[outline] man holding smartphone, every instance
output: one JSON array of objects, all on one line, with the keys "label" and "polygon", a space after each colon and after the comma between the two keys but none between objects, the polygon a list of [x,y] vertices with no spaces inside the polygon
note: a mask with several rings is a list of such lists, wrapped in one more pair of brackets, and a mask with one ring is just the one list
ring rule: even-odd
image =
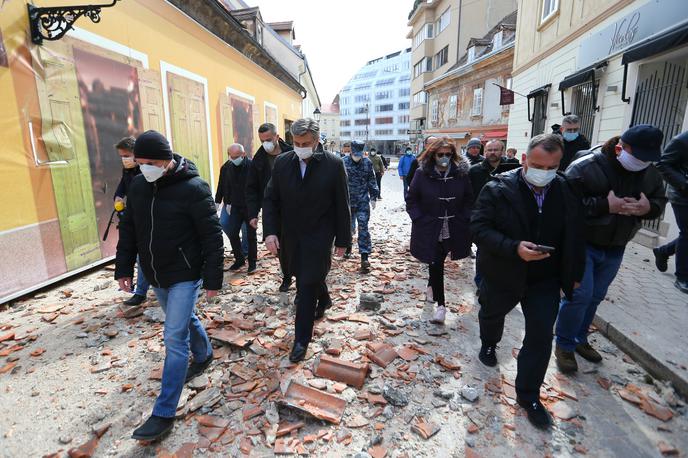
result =
[{"label": "man holding smartphone", "polygon": [[571,298],[574,289],[581,280],[584,268],[585,252],[580,221],[580,202],[563,176],[556,173],[563,155],[563,144],[560,136],[552,134],[534,136],[529,145],[523,167],[494,177],[485,185],[476,202],[471,220],[471,230],[478,249],[477,266],[483,276],[479,296],[481,307],[479,314],[481,346],[479,360],[487,366],[497,366],[496,347],[502,336],[506,315],[520,302],[525,319],[525,335],[518,359],[518,369],[515,383],[518,404],[525,408],[530,422],[541,429],[551,426],[551,418],[540,402],[539,395],[551,354],[553,329],[559,307],[560,291]]}]

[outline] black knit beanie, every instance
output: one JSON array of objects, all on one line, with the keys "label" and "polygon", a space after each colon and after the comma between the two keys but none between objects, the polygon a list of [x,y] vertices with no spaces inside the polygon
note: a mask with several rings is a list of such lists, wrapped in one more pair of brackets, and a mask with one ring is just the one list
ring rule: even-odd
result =
[{"label": "black knit beanie", "polygon": [[169,160],[173,159],[173,153],[168,141],[163,135],[158,132],[153,130],[149,130],[140,135],[136,140],[134,147],[134,154],[135,158],[141,158],[155,160]]}]

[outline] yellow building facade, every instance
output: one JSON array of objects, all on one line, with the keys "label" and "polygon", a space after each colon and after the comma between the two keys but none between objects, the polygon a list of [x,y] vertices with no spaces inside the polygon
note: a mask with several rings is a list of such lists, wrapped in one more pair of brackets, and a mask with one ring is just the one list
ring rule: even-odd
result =
[{"label": "yellow building facade", "polygon": [[[112,213],[113,196],[123,168],[113,146],[120,138],[154,128],[167,136],[176,152],[192,160],[213,190],[229,144],[240,142],[250,154],[259,146],[257,127],[266,120],[283,129],[300,116],[304,89],[247,34],[216,1],[167,2],[154,0],[123,0],[110,8],[103,8],[98,24],[82,16],[62,40],[32,43],[26,1],[9,1],[0,5],[0,119],[3,140],[0,144],[0,197],[3,203],[0,213],[0,303],[113,257],[118,236],[114,227],[106,241],[101,240]],[[54,2],[45,1],[35,6],[56,6]]]}]

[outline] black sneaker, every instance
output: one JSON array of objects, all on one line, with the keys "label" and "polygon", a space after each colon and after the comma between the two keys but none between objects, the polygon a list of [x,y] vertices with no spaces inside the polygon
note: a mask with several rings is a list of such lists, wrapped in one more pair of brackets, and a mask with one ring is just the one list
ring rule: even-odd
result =
[{"label": "black sneaker", "polygon": [[168,418],[151,415],[144,423],[133,432],[132,437],[134,439],[144,441],[154,441],[161,438],[172,430],[175,418]]},{"label": "black sneaker", "polygon": [[230,271],[235,271],[241,268],[245,263],[245,259],[240,259],[242,260],[236,260],[229,268]]},{"label": "black sneaker", "polygon": [[655,264],[657,268],[660,272],[666,272],[668,269],[668,262],[669,256],[661,252],[659,248],[653,248],[653,252],[655,259]]},{"label": "black sneaker", "polygon": [[292,281],[291,277],[290,276],[288,277],[284,277],[280,286],[279,289],[280,292],[288,292],[289,289],[291,285]]},{"label": "black sneaker", "polygon": [[125,301],[123,301],[123,304],[129,306],[136,306],[140,305],[146,301],[147,300],[146,296],[140,295],[135,293],[132,297]]},{"label": "black sneaker", "polygon": [[352,254],[352,247],[348,247],[345,252],[344,257],[346,259],[350,259]]},{"label": "black sneaker", "polygon": [[677,279],[674,284],[677,289],[686,294],[688,294],[688,281],[679,280]]},{"label": "black sneaker", "polygon": [[332,303],[330,299],[326,304],[322,304],[318,303],[318,304],[315,311],[315,319],[318,320],[324,318],[326,310],[332,307]]},{"label": "black sneaker", "polygon": [[497,365],[496,350],[496,345],[489,345],[483,344],[479,353],[479,359],[485,366],[493,367]]},{"label": "black sneaker", "polygon": [[531,424],[540,429],[546,429],[550,427],[552,423],[551,417],[539,400],[529,401],[522,400],[517,397],[517,403],[526,410],[528,418]]},{"label": "black sneaker", "polygon": [[201,362],[192,362],[188,367],[186,376],[185,383],[191,380],[204,372],[209,366],[213,360],[213,354],[211,354],[205,361]]},{"label": "black sneaker", "polygon": [[301,361],[305,358],[307,351],[307,346],[299,343],[295,343],[288,359],[293,363]]},{"label": "black sneaker", "polygon": [[249,264],[247,272],[249,274],[254,273],[257,269],[256,262],[250,262],[249,260]]}]

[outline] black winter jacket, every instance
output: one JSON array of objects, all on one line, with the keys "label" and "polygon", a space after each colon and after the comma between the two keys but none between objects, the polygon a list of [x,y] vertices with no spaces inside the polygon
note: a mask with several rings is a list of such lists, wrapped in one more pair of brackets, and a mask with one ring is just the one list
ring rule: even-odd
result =
[{"label": "black winter jacket", "polygon": [[663,151],[661,159],[657,166],[664,179],[668,184],[668,195],[669,201],[676,205],[688,205],[688,132],[685,132],[673,138]]},{"label": "black winter jacket", "polygon": [[234,165],[232,161],[228,160],[221,168],[214,202],[219,203],[223,202],[227,205],[231,205],[237,208],[246,209],[246,184],[248,175],[252,166],[252,161],[246,157],[239,166]]},{"label": "black winter jacket", "polygon": [[[483,188],[474,207],[470,225],[473,238],[479,249],[477,268],[490,285],[494,285],[498,292],[512,299],[520,299],[527,288],[528,264],[519,257],[517,251],[520,241],[529,241],[531,230],[519,182],[520,168],[493,177]],[[580,202],[563,175],[557,175],[552,185],[560,186],[564,201],[566,220],[562,246],[557,248],[561,259],[560,276],[561,289],[571,299],[574,283],[581,281],[585,266],[585,246],[582,234],[580,211]]]},{"label": "black winter jacket", "polygon": [[563,157],[560,163],[559,170],[564,172],[573,161],[575,156],[578,151],[590,149],[590,142],[586,139],[584,135],[580,134],[574,141],[569,142],[565,140],[563,141],[564,145],[564,152]]},{"label": "black winter jacket", "polygon": [[480,163],[471,166],[469,170],[469,175],[473,191],[473,199],[475,200],[484,186],[490,179],[490,177],[502,173],[521,167],[520,163],[506,162],[510,160],[503,158],[497,168],[493,168],[489,162],[485,159]]},{"label": "black winter jacket", "polygon": [[115,278],[133,277],[133,268],[138,254],[146,278],[153,286],[165,288],[180,282],[203,279],[203,287],[208,290],[218,290],[222,287],[223,273],[223,246],[222,231],[208,184],[200,178],[195,164],[174,153],[177,166],[174,173],[163,176],[154,183],[148,183],[141,174],[133,180],[128,198],[127,211],[120,223],[119,240],[117,247]]},{"label": "black winter jacket", "polygon": [[[272,175],[272,171],[268,159],[268,154],[264,149],[262,145],[253,157],[252,162],[252,166],[248,174],[246,181],[246,201],[249,219],[257,218],[263,203],[265,189]],[[280,139],[279,144],[281,151],[280,155],[293,150],[292,146]]]},{"label": "black winter jacket", "polygon": [[[601,247],[624,246],[635,236],[641,225],[643,219],[655,219],[661,215],[666,204],[666,198],[662,179],[657,169],[652,165],[640,172],[630,172],[624,169],[616,158],[601,152],[595,152],[573,162],[566,171],[567,178],[573,183],[582,199],[585,219],[585,234],[587,242]],[[609,214],[608,194],[612,189],[617,197],[628,197],[639,198],[643,192],[651,203],[651,212],[641,217]]]},{"label": "black winter jacket", "polygon": [[124,168],[123,167],[122,176],[114,195],[113,199],[118,197],[122,199],[126,198],[127,195],[131,186],[133,179],[141,173],[138,164],[136,167],[128,169]]}]

